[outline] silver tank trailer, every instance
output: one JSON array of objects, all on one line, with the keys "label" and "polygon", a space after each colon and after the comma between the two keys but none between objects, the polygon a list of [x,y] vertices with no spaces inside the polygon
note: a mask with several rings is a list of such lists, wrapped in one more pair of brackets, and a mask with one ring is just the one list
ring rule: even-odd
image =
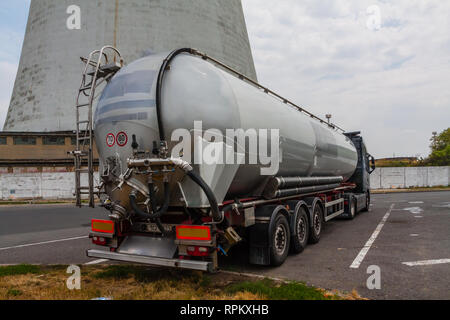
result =
[{"label": "silver tank trailer", "polygon": [[[162,87],[161,117],[168,141],[174,131],[181,128],[189,130],[194,138],[194,121],[202,121],[203,130],[215,128],[225,134],[226,129],[240,128],[245,129],[279,129],[281,162],[276,176],[324,177],[341,176],[347,181],[356,169],[358,156],[354,145],[345,135],[286,104],[250,83],[198,56],[185,53],[175,57],[166,73]],[[130,64],[117,73],[102,93],[95,111],[95,138],[100,158],[101,172],[112,174],[120,179],[106,179],[106,189],[112,201],[118,201],[129,211],[128,194],[134,189],[140,191],[144,197],[148,191],[145,176],[132,176],[117,187],[127,170],[127,159],[133,158],[132,135],[136,136],[139,149],[150,154],[160,140],[155,99],[158,73],[168,53],[146,56]],[[226,199],[249,196],[261,197],[265,185],[270,177],[261,175],[262,164],[202,164],[193,166],[213,191],[219,204]],[[202,190],[182,173],[171,175],[171,205],[186,205],[190,207],[208,207],[209,203]],[[225,143],[238,150],[246,150],[245,146],[235,146],[236,141],[229,142],[224,138]],[[179,141],[169,142],[170,151]],[[204,146],[212,142],[203,140]]]}]

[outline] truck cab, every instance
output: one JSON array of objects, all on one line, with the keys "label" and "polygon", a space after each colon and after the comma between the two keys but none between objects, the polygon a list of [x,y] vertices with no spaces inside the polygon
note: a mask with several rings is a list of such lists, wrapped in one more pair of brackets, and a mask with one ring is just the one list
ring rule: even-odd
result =
[{"label": "truck cab", "polygon": [[[356,184],[354,188],[351,193],[346,193],[349,199],[354,198],[356,212],[363,210],[364,211],[368,211],[370,204],[370,175],[375,169],[375,161],[372,155],[369,154],[360,131],[357,132],[353,132],[343,133],[353,142],[358,154],[358,161],[356,170],[351,177],[348,182]],[[349,208],[345,211],[352,219],[353,215],[351,213],[352,209],[349,204]]]}]

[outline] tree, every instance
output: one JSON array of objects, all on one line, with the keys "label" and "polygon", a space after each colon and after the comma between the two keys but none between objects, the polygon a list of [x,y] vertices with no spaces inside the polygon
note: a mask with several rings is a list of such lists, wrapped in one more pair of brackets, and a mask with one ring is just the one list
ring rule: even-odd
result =
[{"label": "tree", "polygon": [[438,135],[434,134],[432,138],[430,139],[431,143],[430,147],[431,149],[431,153],[429,157],[425,161],[427,165],[434,166],[450,166],[450,127],[442,132]]}]

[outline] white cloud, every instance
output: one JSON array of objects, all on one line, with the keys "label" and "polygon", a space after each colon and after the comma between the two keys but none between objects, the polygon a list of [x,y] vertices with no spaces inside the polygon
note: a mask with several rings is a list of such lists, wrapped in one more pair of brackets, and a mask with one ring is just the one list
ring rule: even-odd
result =
[{"label": "white cloud", "polygon": [[[362,130],[371,152],[377,157],[397,155],[427,155],[431,131],[440,131],[450,126],[450,91],[448,87],[450,80],[450,2],[439,1],[401,0],[395,2],[355,0],[306,1],[286,0],[271,1],[243,0],[244,8],[257,71],[261,83],[275,90],[320,116],[332,112],[334,122],[348,130]],[[371,5],[378,5],[381,15],[381,28],[377,31],[370,31],[366,25],[368,17],[366,10]]]}]

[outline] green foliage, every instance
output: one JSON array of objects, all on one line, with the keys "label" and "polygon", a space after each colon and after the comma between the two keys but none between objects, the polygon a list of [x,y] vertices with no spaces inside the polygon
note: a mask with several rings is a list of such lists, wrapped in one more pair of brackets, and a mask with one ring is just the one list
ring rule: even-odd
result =
[{"label": "green foliage", "polygon": [[431,149],[431,153],[429,157],[425,160],[425,164],[431,166],[446,166],[450,165],[450,127],[442,132],[438,135],[434,136],[430,139],[431,143],[430,147]]},{"label": "green foliage", "polygon": [[16,297],[21,295],[24,293],[20,290],[16,289],[10,289],[7,291],[7,295],[9,296],[13,296]]},{"label": "green foliage", "polygon": [[0,267],[0,277],[5,276],[20,275],[32,273],[33,274],[39,273],[40,269],[40,267],[35,265],[30,265],[22,264],[20,265],[4,266]]},{"label": "green foliage", "polygon": [[231,285],[225,290],[229,293],[244,292],[248,292],[261,295],[273,300],[327,300],[338,299],[338,296],[327,296],[322,292],[315,288],[309,287],[302,283],[294,282],[285,283],[278,285],[273,281],[268,279],[264,279],[256,282],[247,281]]}]

